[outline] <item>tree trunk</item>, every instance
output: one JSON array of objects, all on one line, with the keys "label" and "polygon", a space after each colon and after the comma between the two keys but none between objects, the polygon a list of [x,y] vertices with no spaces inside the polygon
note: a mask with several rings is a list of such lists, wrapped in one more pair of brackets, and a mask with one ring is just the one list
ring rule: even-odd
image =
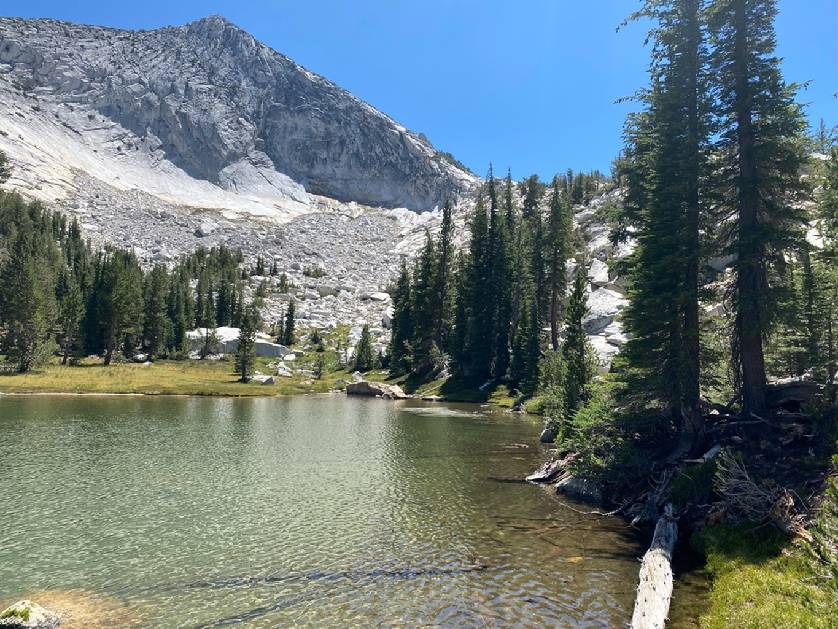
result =
[{"label": "tree trunk", "polygon": [[558,288],[554,280],[551,292],[550,315],[551,341],[552,348],[554,351],[559,349],[559,328],[558,324],[559,314],[559,309]]},{"label": "tree trunk", "polygon": [[676,520],[673,515],[672,505],[667,505],[664,513],[657,522],[652,542],[642,561],[639,577],[639,582],[631,624],[631,629],[662,629],[665,625],[669,610],[673,586],[672,556],[678,533]]},{"label": "tree trunk", "polygon": [[689,40],[687,52],[689,56],[687,108],[688,112],[688,125],[686,163],[687,190],[684,243],[684,250],[686,262],[682,308],[683,336],[681,411],[683,423],[682,428],[691,449],[700,444],[704,431],[704,422],[700,407],[700,342],[698,293],[700,244],[699,234],[700,214],[700,200],[699,187],[701,160],[698,75],[700,70],[699,49],[701,39],[698,0],[691,0],[687,4],[685,17],[689,25]]},{"label": "tree trunk", "polygon": [[835,377],[838,367],[836,364],[836,359],[835,342],[832,317],[832,313],[828,313],[827,324],[827,368],[828,372],[827,377],[827,384],[830,385],[834,384]]},{"label": "tree trunk", "polygon": [[735,103],[737,118],[737,137],[739,157],[738,170],[738,222],[737,302],[736,330],[741,368],[741,383],[744,415],[767,416],[767,407],[765,389],[766,377],[763,347],[763,315],[760,301],[767,289],[763,242],[759,235],[759,194],[757,188],[755,145],[752,116],[748,61],[748,29],[744,0],[737,0],[735,4],[735,18],[734,67],[736,86]]}]

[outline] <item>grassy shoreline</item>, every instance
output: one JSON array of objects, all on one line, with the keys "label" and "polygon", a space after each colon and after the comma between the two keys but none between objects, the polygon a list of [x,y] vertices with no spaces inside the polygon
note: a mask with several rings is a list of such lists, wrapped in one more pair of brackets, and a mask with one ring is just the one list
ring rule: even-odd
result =
[{"label": "grassy shoreline", "polygon": [[[325,393],[341,387],[341,381],[350,377],[346,371],[325,372],[322,378],[316,379],[308,375],[295,373],[292,377],[275,377],[275,384],[263,384],[254,381],[246,384],[239,382],[231,360],[185,360],[181,361],[159,360],[149,364],[121,363],[105,367],[98,361],[86,360],[76,366],[63,366],[54,361],[42,368],[26,374],[10,373],[0,374],[0,394],[33,395],[37,394],[72,395],[159,395],[225,397],[264,397],[312,393]],[[272,359],[258,358],[256,370],[270,375],[276,371],[267,366]]]},{"label": "grassy shoreline", "polygon": [[695,536],[692,542],[706,557],[706,569],[710,582],[709,607],[701,617],[701,626],[709,629],[779,627],[807,629],[829,629],[838,615],[838,593],[833,582],[824,573],[830,569],[812,557],[801,540],[788,540],[773,530],[753,525],[716,525],[705,530]]}]

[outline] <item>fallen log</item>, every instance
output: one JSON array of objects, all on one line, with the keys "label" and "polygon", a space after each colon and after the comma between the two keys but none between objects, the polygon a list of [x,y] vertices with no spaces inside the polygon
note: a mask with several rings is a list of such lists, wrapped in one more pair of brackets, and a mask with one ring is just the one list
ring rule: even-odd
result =
[{"label": "fallen log", "polygon": [[673,587],[672,555],[677,538],[677,524],[671,504],[667,504],[663,515],[658,519],[650,547],[643,558],[639,575],[639,582],[631,624],[631,629],[662,629],[665,625],[669,610]]},{"label": "fallen log", "polygon": [[553,459],[545,463],[537,470],[525,478],[526,482],[537,483],[546,483],[555,479],[559,474],[563,472],[565,468],[572,460],[572,456],[561,459]]},{"label": "fallen log", "polygon": [[769,407],[773,409],[779,408],[790,404],[799,405],[811,402],[816,396],[822,392],[822,388],[820,384],[812,381],[798,380],[790,380],[792,381],[774,383],[766,385],[766,394]]},{"label": "fallen log", "polygon": [[660,511],[660,505],[664,502],[664,498],[668,495],[668,487],[676,472],[676,468],[669,468],[661,473],[659,480],[655,482],[653,490],[645,494],[645,498],[641,497],[643,501],[635,504],[630,508],[628,513],[632,516],[631,525],[636,526],[642,523],[655,521]]}]

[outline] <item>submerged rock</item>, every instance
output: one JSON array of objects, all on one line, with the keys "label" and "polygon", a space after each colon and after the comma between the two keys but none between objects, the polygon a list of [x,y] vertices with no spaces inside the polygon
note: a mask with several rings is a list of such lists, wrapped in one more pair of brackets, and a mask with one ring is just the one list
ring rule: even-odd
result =
[{"label": "submerged rock", "polygon": [[58,627],[60,623],[60,617],[55,613],[29,600],[21,600],[8,607],[0,613],[0,627],[4,628],[35,629],[52,629]]}]

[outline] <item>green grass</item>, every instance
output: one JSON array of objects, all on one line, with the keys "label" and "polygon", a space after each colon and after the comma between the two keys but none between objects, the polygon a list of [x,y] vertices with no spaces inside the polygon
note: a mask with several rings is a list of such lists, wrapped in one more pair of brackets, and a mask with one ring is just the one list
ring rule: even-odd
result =
[{"label": "green grass", "polygon": [[707,556],[707,569],[713,579],[709,610],[701,618],[701,626],[707,629],[751,628],[828,629],[835,626],[835,620],[838,616],[838,592],[815,570],[811,561],[799,547],[790,544],[779,532],[767,527],[717,525],[708,528],[695,536],[694,543]]},{"label": "green grass", "polygon": [[5,619],[14,617],[19,618],[24,622],[28,622],[30,618],[30,609],[26,607],[16,608],[18,607],[11,607],[1,613],[0,614],[0,619]]},{"label": "green grass", "polygon": [[[291,378],[275,377],[276,385],[264,385],[254,382],[244,384],[239,382],[232,360],[216,361],[185,360],[181,361],[158,360],[149,365],[122,363],[105,366],[99,361],[84,360],[80,366],[61,366],[57,360],[42,368],[27,374],[0,374],[0,393],[67,393],[173,395],[223,396],[237,397],[282,395],[325,392],[340,387],[340,380],[348,380],[348,374],[341,370],[327,370],[322,379],[316,380],[309,376],[295,373]],[[311,368],[317,354],[313,352],[295,361],[295,367]],[[273,359],[257,358],[256,369],[267,375],[273,372],[266,365]]]},{"label": "green grass", "polygon": [[483,390],[479,390],[483,382],[471,379],[453,378],[437,378],[429,380],[412,374],[407,376],[399,376],[391,378],[387,372],[382,370],[377,370],[364,374],[366,378],[372,381],[376,381],[399,385],[406,392],[418,397],[429,396],[438,396],[446,401],[468,403],[488,403],[503,408],[511,408],[516,404],[516,399],[512,394],[507,385],[494,383]]}]

